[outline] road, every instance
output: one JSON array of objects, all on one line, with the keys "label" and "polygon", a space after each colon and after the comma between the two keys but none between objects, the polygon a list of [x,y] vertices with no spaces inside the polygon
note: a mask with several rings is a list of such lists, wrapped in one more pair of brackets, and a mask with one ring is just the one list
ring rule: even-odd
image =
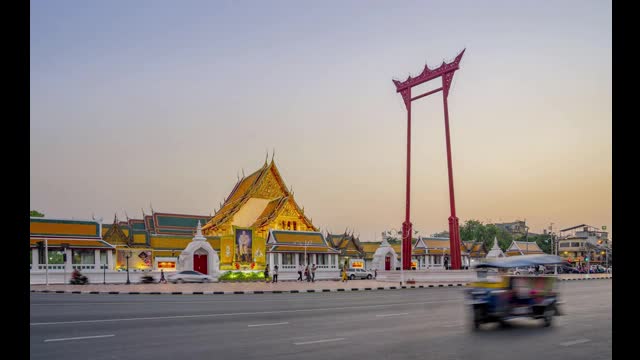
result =
[{"label": "road", "polygon": [[541,359],[612,359],[612,288],[610,279],[585,281],[563,282],[559,285],[566,315],[555,318],[552,328],[543,328],[541,320],[515,319],[506,330],[488,323],[480,332],[471,332],[462,288],[437,288],[335,293],[232,295],[100,295],[78,294],[31,294],[30,339],[31,359],[209,359],[220,358],[231,359],[468,359],[516,360]]}]

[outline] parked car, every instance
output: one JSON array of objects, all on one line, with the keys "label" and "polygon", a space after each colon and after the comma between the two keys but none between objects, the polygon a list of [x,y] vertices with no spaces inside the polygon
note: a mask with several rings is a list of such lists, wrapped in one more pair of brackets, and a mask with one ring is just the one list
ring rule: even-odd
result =
[{"label": "parked car", "polygon": [[527,268],[515,268],[510,270],[510,274],[514,275],[533,274],[537,271],[536,270],[534,267],[529,267]]},{"label": "parked car", "polygon": [[350,268],[347,271],[347,276],[348,276],[350,280],[361,279],[372,279],[374,274],[370,271],[362,269],[358,269]]},{"label": "parked car", "polygon": [[173,283],[194,282],[204,283],[209,282],[213,280],[210,276],[204,274],[197,271],[187,270],[176,272],[168,275],[167,280]]},{"label": "parked car", "polygon": [[590,268],[590,273],[603,273],[607,272],[607,269],[604,267],[600,265],[592,265]]}]

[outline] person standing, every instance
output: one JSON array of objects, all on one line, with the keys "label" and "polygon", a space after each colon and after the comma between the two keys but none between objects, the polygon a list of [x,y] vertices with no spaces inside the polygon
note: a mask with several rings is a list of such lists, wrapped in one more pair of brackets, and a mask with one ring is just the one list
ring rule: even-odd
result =
[{"label": "person standing", "polygon": [[303,269],[302,265],[298,265],[298,270],[297,268],[298,272],[297,270],[299,276],[298,277],[297,281],[303,281],[302,274],[302,269]]},{"label": "person standing", "polygon": [[377,279],[377,268],[374,268],[374,279]]},{"label": "person standing", "polygon": [[311,269],[311,278],[312,282],[315,282],[315,273],[317,269],[316,263],[315,265],[314,263]]},{"label": "person standing", "polygon": [[277,283],[278,273],[278,265],[275,265],[273,273],[273,281],[271,282],[276,283]]},{"label": "person standing", "polygon": [[268,283],[269,281],[269,264],[266,264],[266,266],[264,272],[265,282]]},{"label": "person standing", "polygon": [[347,274],[346,268],[343,268],[342,271],[342,280],[343,282],[347,282],[348,279]]},{"label": "person standing", "polygon": [[167,282],[165,278],[163,269],[161,269],[161,277],[159,283],[161,283],[166,284]]},{"label": "person standing", "polygon": [[310,266],[306,265],[304,271],[305,280],[308,282],[310,282],[310,274],[309,267]]}]

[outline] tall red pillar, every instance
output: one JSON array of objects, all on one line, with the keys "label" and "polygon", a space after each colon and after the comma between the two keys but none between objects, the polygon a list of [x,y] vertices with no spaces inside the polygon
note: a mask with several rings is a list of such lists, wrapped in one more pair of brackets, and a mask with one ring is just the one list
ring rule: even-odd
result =
[{"label": "tall red pillar", "polygon": [[[411,270],[411,250],[412,226],[410,219],[410,186],[411,120],[411,102],[443,90],[443,102],[445,117],[445,128],[450,202],[451,214],[449,218],[451,269],[461,269],[461,245],[458,219],[456,215],[451,152],[448,110],[448,104],[447,100],[454,72],[459,69],[459,63],[464,53],[464,49],[451,63],[443,63],[436,69],[429,69],[426,65],[422,73],[414,78],[410,76],[404,82],[393,80],[398,93],[402,95],[408,113],[407,132],[407,164],[405,220],[402,227],[403,231],[402,250],[402,269]],[[414,97],[411,96],[411,89],[416,86],[442,76],[442,87]]]}]

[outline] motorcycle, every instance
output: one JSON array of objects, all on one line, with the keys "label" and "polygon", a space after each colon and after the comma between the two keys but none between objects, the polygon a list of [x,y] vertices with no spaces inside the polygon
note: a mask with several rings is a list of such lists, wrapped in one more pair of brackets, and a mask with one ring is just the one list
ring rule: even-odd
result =
[{"label": "motorcycle", "polygon": [[141,282],[147,284],[151,283],[155,283],[155,280],[152,275],[145,275],[141,277]]},{"label": "motorcycle", "polygon": [[74,271],[70,280],[70,284],[77,285],[84,285],[89,283],[89,281],[87,277],[83,275],[78,271],[76,271],[78,270]]}]

